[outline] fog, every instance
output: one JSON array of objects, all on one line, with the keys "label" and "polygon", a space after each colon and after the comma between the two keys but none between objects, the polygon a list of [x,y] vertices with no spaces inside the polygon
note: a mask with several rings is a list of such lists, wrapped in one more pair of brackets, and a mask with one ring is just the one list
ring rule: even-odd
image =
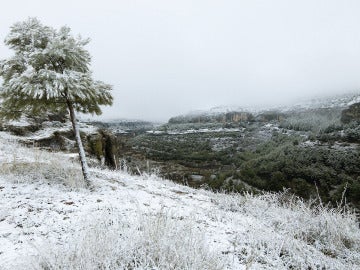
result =
[{"label": "fog", "polygon": [[[44,24],[58,28],[63,25],[69,25],[73,33],[92,38],[88,48],[92,56],[93,77],[113,85],[114,105],[104,109],[103,118],[126,118],[164,121],[172,116],[199,109],[206,109],[221,105],[237,105],[242,106],[286,104],[309,97],[357,91],[360,87],[360,1],[342,0],[304,0],[294,1],[282,0],[264,1],[254,0],[242,1],[180,0],[176,1],[162,0],[147,0],[96,1],[74,0],[50,1],[41,0],[23,1],[13,0],[2,3],[2,14],[0,18],[0,40],[4,40],[12,24],[30,16],[39,18]],[[12,54],[1,42],[0,49],[0,58],[6,58]]]}]

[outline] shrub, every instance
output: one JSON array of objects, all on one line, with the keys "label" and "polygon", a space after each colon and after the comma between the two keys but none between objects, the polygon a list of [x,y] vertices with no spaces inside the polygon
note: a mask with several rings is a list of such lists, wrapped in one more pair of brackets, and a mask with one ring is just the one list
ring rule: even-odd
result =
[{"label": "shrub", "polygon": [[[214,199],[220,208],[226,210],[230,213],[239,212],[253,218],[250,228],[246,232],[235,236],[233,242],[233,252],[240,262],[254,269],[260,269],[265,265],[272,269],[356,269],[360,262],[359,254],[360,250],[360,233],[356,214],[346,207],[332,208],[322,205],[314,201],[305,201],[290,194],[287,190],[280,193],[264,193],[260,195],[247,194],[243,196],[236,194],[230,195],[218,194],[214,195]],[[261,228],[258,223],[265,225],[268,230]]]},{"label": "shrub", "polygon": [[35,148],[27,148],[23,147],[19,148],[18,144],[9,142],[1,145],[4,148],[9,148],[5,151],[13,152],[12,160],[3,160],[0,164],[0,175],[6,175],[8,179],[13,179],[14,182],[26,182],[43,181],[48,183],[61,184],[71,187],[84,187],[84,183],[82,179],[81,167],[75,161],[64,162],[64,155],[42,151]]},{"label": "shrub", "polygon": [[125,220],[122,214],[113,209],[99,211],[91,220],[87,219],[65,246],[44,246],[39,248],[41,253],[38,259],[39,269],[49,270],[71,269],[75,270],[120,269],[196,269],[200,270],[205,269],[212,270],[223,269],[223,263],[217,254],[208,250],[204,237],[192,222],[161,211],[154,216],[150,216],[144,213],[135,218],[132,222]]}]

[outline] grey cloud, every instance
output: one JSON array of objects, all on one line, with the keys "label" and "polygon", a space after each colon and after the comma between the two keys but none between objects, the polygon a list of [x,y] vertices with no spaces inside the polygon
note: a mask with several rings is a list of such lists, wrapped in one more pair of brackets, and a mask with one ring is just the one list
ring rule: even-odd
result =
[{"label": "grey cloud", "polygon": [[[312,0],[294,1],[260,1],[256,0],[240,1],[188,1],[143,0],[103,1],[22,1],[15,0],[2,5],[4,12],[0,19],[0,37],[2,41],[8,32],[10,25],[29,16],[37,16],[43,23],[58,27],[65,24],[71,27],[73,32],[92,39],[89,49],[93,57],[92,69],[96,78],[114,85],[115,102],[113,107],[104,109],[103,117],[136,118],[155,120],[165,120],[174,115],[197,109],[203,109],[225,104],[244,105],[284,103],[319,94],[353,91],[360,88],[360,30],[359,1]],[[0,45],[0,58],[7,57],[10,51]]]}]

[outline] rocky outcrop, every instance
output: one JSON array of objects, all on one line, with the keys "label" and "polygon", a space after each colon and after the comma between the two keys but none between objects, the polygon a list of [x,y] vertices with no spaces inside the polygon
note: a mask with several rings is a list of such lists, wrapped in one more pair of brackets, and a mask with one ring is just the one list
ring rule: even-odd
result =
[{"label": "rocky outcrop", "polygon": [[173,124],[196,123],[236,123],[253,121],[254,117],[251,113],[247,112],[237,112],[233,111],[235,112],[220,113],[212,115],[204,114],[195,115],[179,116],[170,118],[169,123],[169,124]]},{"label": "rocky outcrop", "polygon": [[8,131],[14,135],[19,136],[24,136],[30,133],[36,132],[36,131],[40,130],[41,126],[42,125],[31,123],[24,125],[19,125],[11,123],[5,123],[7,124],[3,124],[1,130],[6,131]]},{"label": "rocky outcrop", "polygon": [[113,134],[108,131],[103,130],[99,130],[97,133],[88,135],[87,140],[88,152],[93,155],[95,155],[100,162],[110,168],[114,169],[118,168],[118,162],[119,158],[118,153],[119,153],[118,148],[119,143],[118,143],[117,139]]},{"label": "rocky outcrop", "polygon": [[[74,131],[71,130],[67,131],[54,131],[52,135],[51,136],[38,139],[34,139],[33,142],[36,146],[53,151],[71,151],[69,152],[75,151],[76,144],[75,144],[73,132]],[[28,143],[32,144],[32,139]]]},{"label": "rocky outcrop", "polygon": [[256,116],[256,121],[263,122],[279,121],[283,121],[286,117],[287,116],[283,113],[282,113],[275,111],[269,111],[260,114]]},{"label": "rocky outcrop", "polygon": [[342,111],[341,118],[341,122],[346,124],[351,122],[354,121],[360,122],[360,103],[354,103],[356,104],[352,104],[349,108]]},{"label": "rocky outcrop", "polygon": [[254,118],[252,114],[247,112],[228,112],[230,113],[226,113],[226,122],[234,122],[232,123],[246,122],[254,120]]},{"label": "rocky outcrop", "polygon": [[67,112],[58,112],[54,113],[48,113],[41,116],[22,116],[20,119],[7,121],[0,119],[0,131],[8,131],[14,135],[19,136],[25,136],[38,131],[42,129],[48,122],[60,123],[65,124],[68,119]]}]

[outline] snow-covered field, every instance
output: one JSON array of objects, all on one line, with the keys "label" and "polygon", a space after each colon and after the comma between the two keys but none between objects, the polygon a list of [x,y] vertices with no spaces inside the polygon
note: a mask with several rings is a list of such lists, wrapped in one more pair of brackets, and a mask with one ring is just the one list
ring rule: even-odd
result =
[{"label": "snow-covered field", "polygon": [[360,234],[359,225],[354,214],[344,209],[329,209],[318,204],[311,204],[292,197],[288,193],[240,196],[213,193],[181,186],[153,175],[132,176],[125,171],[111,171],[91,168],[94,190],[90,191],[82,188],[80,166],[66,154],[46,152],[35,148],[26,148],[19,145],[7,133],[0,133],[0,269],[6,270],[29,269],[309,269],[360,269]]}]

